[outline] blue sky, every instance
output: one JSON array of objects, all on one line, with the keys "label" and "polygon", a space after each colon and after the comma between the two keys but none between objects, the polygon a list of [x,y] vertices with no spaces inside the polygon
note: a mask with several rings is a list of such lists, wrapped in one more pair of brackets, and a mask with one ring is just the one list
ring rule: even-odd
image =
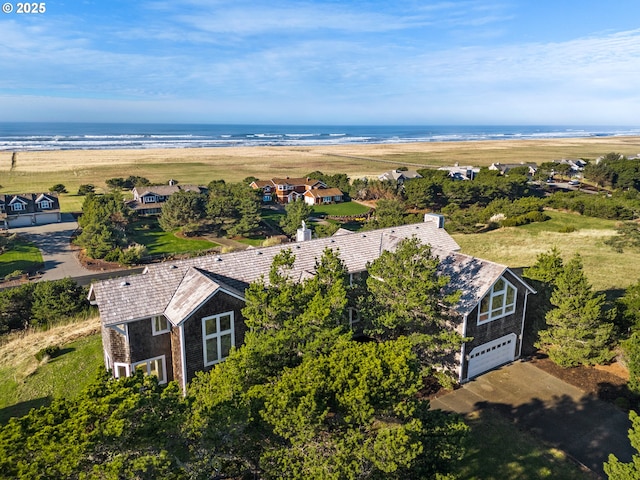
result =
[{"label": "blue sky", "polygon": [[563,0],[359,1],[313,0],[306,1],[182,0],[166,1],[70,0],[46,2],[45,14],[0,13],[0,121],[50,121],[325,124],[457,124],[640,125],[640,2],[636,0]]}]

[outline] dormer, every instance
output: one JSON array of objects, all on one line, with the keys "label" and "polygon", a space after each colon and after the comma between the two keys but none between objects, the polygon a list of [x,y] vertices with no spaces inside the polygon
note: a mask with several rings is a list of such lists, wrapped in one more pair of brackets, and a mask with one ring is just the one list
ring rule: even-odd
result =
[{"label": "dormer", "polygon": [[44,210],[52,209],[54,206],[54,200],[48,196],[44,194],[40,194],[37,198],[35,202],[39,209]]},{"label": "dormer", "polygon": [[27,201],[17,196],[14,196],[12,200],[9,202],[10,208],[12,211],[17,212],[26,211]]}]

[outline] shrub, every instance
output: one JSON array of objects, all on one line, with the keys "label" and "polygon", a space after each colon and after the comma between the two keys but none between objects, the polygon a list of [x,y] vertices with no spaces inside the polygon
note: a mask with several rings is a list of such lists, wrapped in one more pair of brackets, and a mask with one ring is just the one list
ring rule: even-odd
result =
[{"label": "shrub", "polygon": [[262,247],[267,247],[281,244],[282,243],[282,239],[276,236],[271,237],[267,238],[262,242]]},{"label": "shrub", "polygon": [[62,184],[54,184],[50,189],[51,192],[63,193],[67,193],[66,187]]},{"label": "shrub", "polygon": [[40,362],[46,357],[53,358],[60,354],[60,347],[56,345],[50,345],[40,350],[35,354],[35,358]]},{"label": "shrub", "polygon": [[81,186],[80,184],[78,191],[78,195],[86,195],[90,193],[94,193],[95,190],[95,186],[91,184],[82,184]]},{"label": "shrub", "polygon": [[567,225],[568,226],[564,226],[559,229],[559,233],[571,233],[577,231],[577,229],[575,226]]},{"label": "shrub", "polygon": [[16,270],[8,274],[3,278],[6,280],[10,280],[18,278],[22,276],[23,275],[23,271],[19,270]]}]

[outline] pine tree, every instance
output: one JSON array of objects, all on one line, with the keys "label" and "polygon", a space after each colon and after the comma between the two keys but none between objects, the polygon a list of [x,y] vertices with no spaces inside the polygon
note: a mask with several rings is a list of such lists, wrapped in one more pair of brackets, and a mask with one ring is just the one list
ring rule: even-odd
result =
[{"label": "pine tree", "polygon": [[551,359],[560,366],[569,367],[585,364],[590,365],[609,361],[612,355],[609,347],[613,332],[613,324],[607,321],[609,316],[603,311],[605,296],[595,294],[584,273],[580,256],[576,254],[566,265],[560,275],[556,278],[555,287],[550,302],[556,307],[548,312],[546,316],[547,329],[540,332],[537,346],[546,351]]},{"label": "pine tree", "polygon": [[[607,475],[609,480],[630,480],[640,478],[640,455],[637,453],[632,456],[632,460],[628,463],[620,462],[615,455],[610,454],[608,461],[604,463],[604,471]],[[630,411],[629,417],[632,423],[632,427],[629,431],[629,441],[636,451],[640,453],[640,417],[635,411]]]}]

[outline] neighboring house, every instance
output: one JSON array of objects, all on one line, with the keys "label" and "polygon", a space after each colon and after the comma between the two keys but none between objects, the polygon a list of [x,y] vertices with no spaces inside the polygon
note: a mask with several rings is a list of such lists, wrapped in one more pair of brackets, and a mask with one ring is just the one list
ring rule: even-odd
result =
[{"label": "neighboring house", "polygon": [[60,206],[57,193],[29,193],[27,194],[8,194],[0,195],[0,228],[11,228],[54,223],[61,221]]},{"label": "neighboring house", "polygon": [[583,171],[585,166],[588,165],[586,161],[579,159],[561,159],[559,160],[555,160],[552,162],[559,164],[565,164],[569,165],[571,173],[576,174]]},{"label": "neighboring house", "polygon": [[163,203],[167,201],[170,196],[180,191],[193,191],[199,193],[207,193],[207,188],[203,186],[191,185],[166,185],[135,187],[132,191],[134,199],[130,201],[126,204],[135,211],[139,215],[157,215],[161,213]]},{"label": "neighboring house", "polygon": [[307,190],[303,195],[304,202],[310,205],[321,204],[334,203],[343,202],[343,195],[342,191],[336,188],[328,188],[324,189],[317,189]]},{"label": "neighboring house", "polygon": [[[286,204],[300,199],[304,201],[306,192],[327,189],[327,185],[318,180],[307,177],[303,178],[294,178],[287,177],[283,178],[273,178],[270,180],[256,180],[249,185],[255,189],[260,189],[262,192],[262,201],[265,203],[275,201],[282,204]],[[334,193],[334,197],[340,196],[340,200],[331,200],[334,201],[342,201],[342,192],[336,189],[338,193]],[[322,201],[313,203],[324,203]]]},{"label": "neighboring house", "polygon": [[466,166],[459,166],[457,163],[453,166],[449,166],[439,167],[438,170],[443,171],[448,171],[450,177],[456,180],[473,180],[480,171],[480,167]]},{"label": "neighboring house", "polygon": [[245,290],[249,284],[268,272],[275,254],[289,247],[296,257],[292,273],[293,278],[302,279],[314,275],[315,261],[320,258],[325,248],[337,249],[351,276],[362,275],[368,262],[375,260],[385,250],[392,251],[402,239],[416,237],[423,243],[429,244],[441,260],[442,273],[451,276],[451,289],[462,291],[461,299],[455,310],[455,329],[465,337],[473,337],[455,356],[453,367],[460,381],[464,382],[486,371],[518,358],[521,354],[524,317],[528,295],[535,292],[507,267],[458,253],[459,247],[437,219],[429,222],[364,232],[352,233],[297,243],[149,265],[142,274],[100,281],[92,285],[89,295],[90,302],[100,308],[105,366],[117,377],[131,374],[136,368],[157,375],[161,383],[176,380],[184,388],[198,371],[208,370],[228,356],[231,348],[242,344],[246,330],[242,314]]},{"label": "neighboring house", "polygon": [[495,170],[499,171],[502,175],[508,174],[509,170],[513,169],[513,168],[525,166],[528,167],[528,174],[533,176],[536,172],[538,167],[536,163],[524,163],[524,162],[512,164],[504,164],[497,162],[498,163],[493,163],[487,168],[490,170]]},{"label": "neighboring house", "polygon": [[378,179],[382,181],[392,181],[402,185],[405,181],[417,178],[423,178],[418,172],[410,170],[402,171],[404,170],[390,170],[378,176]]}]

